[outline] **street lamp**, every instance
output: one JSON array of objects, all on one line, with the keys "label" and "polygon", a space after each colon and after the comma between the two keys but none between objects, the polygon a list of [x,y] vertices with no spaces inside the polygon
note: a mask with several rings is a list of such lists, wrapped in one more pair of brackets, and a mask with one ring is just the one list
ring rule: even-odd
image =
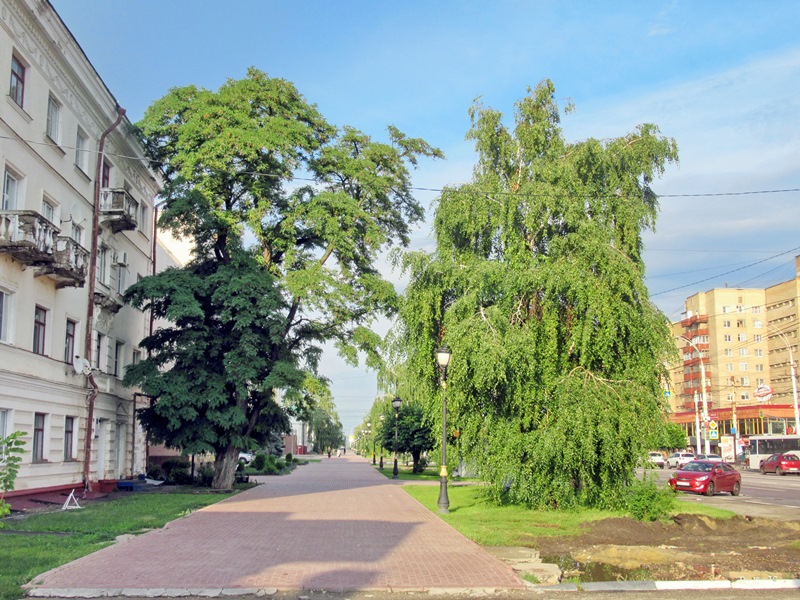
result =
[{"label": "street lamp", "polygon": [[400,396],[395,396],[392,401],[392,405],[395,411],[395,426],[394,449],[394,466],[392,479],[399,479],[398,464],[398,452],[397,448],[398,440],[398,429],[399,409],[402,403]]},{"label": "street lamp", "polygon": [[[382,444],[379,463],[379,469],[382,471],[384,467],[383,456],[383,442]],[[383,433],[383,427],[384,415],[382,414],[380,415],[381,425],[381,430]],[[386,438],[384,437],[382,432],[382,437]]]},{"label": "street lamp", "polygon": [[449,366],[452,356],[450,349],[446,346],[441,346],[436,352],[436,361],[441,373],[441,384],[443,392],[442,405],[442,440],[441,457],[440,480],[440,492],[438,502],[439,512],[445,514],[449,513],[449,501],[447,489],[447,478],[448,474],[446,460],[446,418],[447,414],[446,395],[446,387],[447,367]]},{"label": "street lamp", "polygon": [[[705,454],[710,454],[710,442],[708,436],[707,429],[709,420],[709,416],[706,395],[706,376],[704,364],[704,360],[701,350],[687,337],[682,335],[677,337],[687,342],[698,354],[700,362],[701,374],[701,386],[702,384],[701,396],[703,408],[703,418],[704,422],[703,427],[704,446]],[[698,430],[698,437],[700,433]]]},{"label": "street lamp", "polygon": [[368,421],[367,424],[368,428],[368,432],[372,438],[373,445],[372,452],[372,465],[376,465],[375,448],[375,440],[374,435],[371,428],[371,421]]}]

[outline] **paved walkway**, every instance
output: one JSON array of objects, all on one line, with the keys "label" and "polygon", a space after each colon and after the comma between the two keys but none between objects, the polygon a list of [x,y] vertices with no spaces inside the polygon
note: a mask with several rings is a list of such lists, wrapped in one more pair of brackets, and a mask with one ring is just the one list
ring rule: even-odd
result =
[{"label": "paved walkway", "polygon": [[521,589],[525,586],[510,567],[461,535],[377,471],[365,458],[349,455],[300,466],[290,476],[265,478],[264,484],[171,523],[167,527],[121,542],[34,578],[33,595],[64,595],[63,590],[104,590],[104,594],[134,590],[167,591],[222,589],[244,593],[262,589],[295,590],[303,589],[419,591],[437,589]]}]

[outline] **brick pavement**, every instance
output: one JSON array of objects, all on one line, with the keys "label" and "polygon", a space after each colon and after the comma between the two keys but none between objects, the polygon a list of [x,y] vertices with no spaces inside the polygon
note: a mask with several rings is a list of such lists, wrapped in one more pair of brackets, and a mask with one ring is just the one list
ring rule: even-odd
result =
[{"label": "brick pavement", "polygon": [[141,590],[260,589],[381,590],[404,591],[443,589],[521,589],[525,587],[509,566],[471,542],[409,496],[396,483],[376,472],[366,459],[348,454],[299,467],[289,476],[264,478],[264,484],[168,524],[164,529],[137,536],[77,560],[35,578],[31,584],[33,594],[46,596],[49,590]]}]

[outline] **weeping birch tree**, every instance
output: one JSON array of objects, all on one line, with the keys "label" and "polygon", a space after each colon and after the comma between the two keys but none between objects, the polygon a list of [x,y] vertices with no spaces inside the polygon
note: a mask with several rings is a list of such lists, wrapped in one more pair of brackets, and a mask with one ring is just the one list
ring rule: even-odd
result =
[{"label": "weeping birch tree", "polygon": [[[656,125],[644,124],[620,138],[569,143],[564,139],[553,83],[544,80],[516,105],[513,127],[507,126],[500,112],[475,103],[468,138],[474,141],[478,157],[470,183],[444,189],[437,203],[434,226],[437,248],[435,254],[411,253],[402,259],[411,281],[403,308],[400,339],[408,354],[406,364],[422,395],[442,401],[433,359],[436,346],[445,342],[454,352],[447,379],[448,426],[457,433],[458,452],[482,472],[495,498],[540,507],[613,506],[633,476],[633,470],[656,431],[663,427],[665,407],[660,383],[673,348],[667,320],[650,301],[644,280],[642,231],[654,228],[659,204],[651,184],[678,155],[675,141],[661,136]],[[430,413],[441,413],[434,399]]]}]

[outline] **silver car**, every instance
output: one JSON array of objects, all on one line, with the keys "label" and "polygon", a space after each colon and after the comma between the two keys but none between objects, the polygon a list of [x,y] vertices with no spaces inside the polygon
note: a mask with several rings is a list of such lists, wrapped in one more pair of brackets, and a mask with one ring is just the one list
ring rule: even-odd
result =
[{"label": "silver car", "polygon": [[671,469],[679,468],[696,458],[693,453],[683,452],[674,452],[667,460],[667,467]]}]

